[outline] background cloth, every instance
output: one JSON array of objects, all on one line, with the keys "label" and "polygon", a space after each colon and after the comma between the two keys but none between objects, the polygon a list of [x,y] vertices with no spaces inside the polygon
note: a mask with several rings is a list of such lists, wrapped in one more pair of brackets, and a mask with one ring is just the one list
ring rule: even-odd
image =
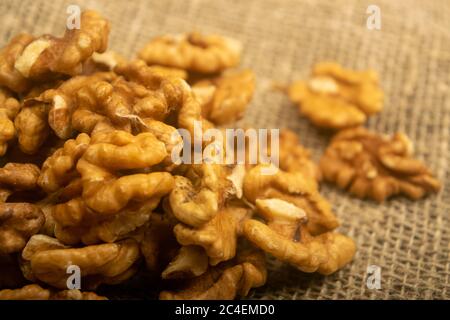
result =
[{"label": "background cloth", "polygon": [[[376,0],[365,1],[333,0],[235,0],[212,0],[206,1],[162,0],[148,1],[142,0],[110,1],[0,0],[0,46],[5,45],[10,38],[20,32],[62,34],[65,28],[67,4],[78,4],[84,9],[95,9],[111,21],[110,48],[130,58],[136,57],[136,53],[153,36],[169,33],[179,33],[194,30],[223,34],[240,40],[244,45],[241,67],[251,68],[257,75],[257,91],[242,124],[265,128],[290,128],[299,135],[303,144],[312,150],[315,161],[319,159],[331,136],[329,132],[317,129],[305,119],[298,116],[297,108],[292,105],[286,96],[271,89],[273,82],[286,84],[293,80],[306,78],[314,63],[326,60],[336,61],[349,68],[359,69],[372,68],[378,71],[386,97],[384,110],[380,114],[370,117],[367,126],[371,129],[390,134],[399,131],[405,132],[414,142],[417,157],[425,161],[443,184],[442,192],[419,201],[412,201],[400,197],[378,204],[372,201],[361,201],[324,183],[321,188],[323,195],[328,198],[341,221],[339,231],[354,238],[357,245],[357,253],[352,263],[337,273],[327,277],[302,273],[271,260],[267,285],[252,292],[250,298],[259,299],[450,299],[450,266],[449,262],[450,224],[450,1]],[[381,8],[382,30],[368,30],[366,26],[367,8],[372,3]],[[368,265],[378,265],[381,269],[381,290],[368,289],[366,285]]]}]

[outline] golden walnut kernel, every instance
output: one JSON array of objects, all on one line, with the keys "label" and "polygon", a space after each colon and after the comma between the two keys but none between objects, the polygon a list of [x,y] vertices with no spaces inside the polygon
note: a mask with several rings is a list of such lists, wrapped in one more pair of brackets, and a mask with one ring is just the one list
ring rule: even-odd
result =
[{"label": "golden walnut kernel", "polygon": [[44,216],[39,207],[33,204],[25,203],[0,203],[0,253],[9,253],[18,252],[24,248],[28,240],[33,234],[37,233],[44,223]]},{"label": "golden walnut kernel", "polygon": [[102,132],[92,136],[91,143],[77,164],[77,169],[81,176],[83,185],[83,198],[89,208],[104,214],[114,214],[124,207],[131,201],[143,201],[161,197],[169,192],[173,188],[174,182],[172,176],[166,172],[154,172],[146,174],[132,174],[120,176],[116,174],[118,170],[128,170],[149,168],[161,162],[167,156],[165,145],[155,138],[153,134],[146,132],[135,136],[123,131],[117,130],[110,132]]},{"label": "golden walnut kernel", "polygon": [[69,248],[65,247],[56,240],[42,235],[39,240],[35,241],[34,248],[29,250],[25,247],[24,252],[28,253],[22,255],[24,260],[30,263],[30,270],[32,275],[37,279],[54,287],[63,289],[67,288],[67,268],[70,264],[79,266],[82,272],[82,279],[81,283],[84,289],[94,288],[102,283],[112,283],[121,282],[133,275],[135,269],[134,265],[138,260],[140,256],[138,243],[134,239],[129,239],[114,243],[102,244],[76,248]]},{"label": "golden walnut kernel", "polygon": [[275,175],[262,175],[263,166],[259,165],[250,170],[244,178],[244,194],[246,198],[255,204],[260,215],[267,221],[267,225],[262,222],[250,219],[243,222],[243,232],[245,237],[258,247],[280,259],[289,263],[306,272],[312,272],[317,271],[323,274],[329,274],[334,272],[350,261],[354,255],[355,247],[352,240],[342,235],[329,232],[338,226],[338,222],[331,210],[330,206],[318,193],[316,183],[299,172],[286,172],[279,170]]},{"label": "golden walnut kernel", "polygon": [[170,77],[175,78],[180,78],[186,80],[188,76],[186,71],[179,69],[167,67],[159,66],[149,66],[142,60],[136,60],[129,62],[123,61],[117,64],[114,68],[114,72],[128,80],[143,85],[148,88],[154,90],[159,88],[163,80]]},{"label": "golden walnut kernel", "polygon": [[110,82],[116,77],[113,73],[106,72],[96,73],[89,76],[76,76],[64,82],[58,87],[54,89],[48,89],[32,100],[45,103],[48,105],[48,124],[58,137],[62,139],[67,139],[71,137],[73,132],[72,123],[72,115],[74,111],[80,103],[77,99],[77,95],[80,90],[88,85],[102,81]]},{"label": "golden walnut kernel", "polygon": [[82,156],[89,145],[90,141],[90,138],[87,134],[81,133],[74,139],[67,140],[64,144],[64,146],[58,149],[49,157],[45,161],[42,166],[42,170],[38,179],[38,183],[41,188],[48,193],[56,192],[60,189],[65,187],[80,175],[76,170],[77,160]]},{"label": "golden walnut kernel", "polygon": [[48,106],[44,103],[37,103],[30,106],[25,106],[16,117],[14,122],[17,132],[19,146],[22,152],[29,154],[33,154],[37,153],[49,134],[50,130],[47,122],[48,112]]},{"label": "golden walnut kernel", "polygon": [[14,67],[26,78],[38,79],[45,78],[53,74],[60,74],[75,75],[81,73],[82,63],[87,59],[95,52],[104,52],[107,46],[109,30],[109,23],[94,11],[84,11],[81,16],[79,29],[75,28],[70,30],[67,30],[62,38],[58,38],[48,35],[44,35],[35,39],[28,44],[17,58],[15,62]]},{"label": "golden walnut kernel", "polygon": [[114,242],[127,237],[146,224],[149,219],[153,209],[158,205],[159,198],[152,199],[139,203],[134,203],[122,209],[114,215],[106,218],[101,214],[87,207],[82,198],[78,197],[71,200],[65,203],[55,205],[52,210],[52,214],[55,221],[55,227],[54,232],[57,239],[66,244],[76,244],[80,242],[87,244],[96,244],[102,242]]},{"label": "golden walnut kernel", "polygon": [[197,277],[190,279],[186,282],[184,287],[176,291],[164,291],[160,293],[160,299],[165,300],[231,300],[238,296],[244,297],[247,296],[251,288],[255,288],[264,285],[266,281],[267,273],[264,254],[255,250],[247,250],[239,253],[235,259],[220,264],[214,267],[210,267],[208,271]]},{"label": "golden walnut kernel", "polygon": [[28,44],[34,40],[33,36],[26,34],[19,34],[12,39],[9,44],[0,51],[0,85],[4,86],[10,89],[15,92],[22,93],[28,90],[30,86],[30,82],[17,70],[15,69],[14,65],[16,60],[23,51]]},{"label": "golden walnut kernel", "polygon": [[19,146],[21,151],[27,154],[36,154],[43,149],[40,147],[44,144],[50,132],[50,128],[48,122],[48,117],[50,106],[46,103],[38,99],[41,94],[47,90],[59,85],[60,81],[55,82],[47,82],[43,84],[39,84],[31,88],[31,89],[24,98],[23,106],[17,115],[14,122]]},{"label": "golden walnut kernel", "polygon": [[360,127],[343,131],[334,136],[329,146],[325,152],[320,162],[320,167],[325,180],[332,182],[344,189],[348,189],[350,193],[360,198],[368,197],[380,202],[394,195],[403,194],[412,199],[418,199],[429,193],[436,193],[440,188],[440,183],[421,161],[412,158],[412,143],[404,134],[398,133],[391,137],[380,135]]},{"label": "golden walnut kernel", "polygon": [[123,79],[118,79],[111,83],[107,81],[94,81],[81,88],[77,93],[77,102],[78,106],[73,112],[71,122],[73,128],[80,132],[91,134],[98,124],[106,122],[110,123],[112,127],[126,131],[131,131],[129,117],[132,112],[132,102],[134,98],[133,94]]},{"label": "golden walnut kernel", "polygon": [[210,265],[216,265],[221,262],[231,259],[235,256],[237,244],[238,236],[241,232],[241,226],[243,221],[251,216],[251,211],[247,208],[228,205],[221,210],[209,221],[200,227],[196,228],[191,228],[183,224],[177,224],[173,231],[179,243],[183,245],[195,245],[204,248],[209,258]]},{"label": "golden walnut kernel", "polygon": [[328,62],[323,62],[314,66],[311,78],[307,81],[299,81],[292,84],[289,89],[289,96],[292,101],[299,104],[299,111],[308,118],[316,125],[322,127],[336,129],[341,129],[356,126],[364,123],[368,116],[381,111],[383,104],[383,93],[379,87],[377,74],[373,70],[363,71],[354,71],[345,69],[336,63]]},{"label": "golden walnut kernel", "polygon": [[50,290],[43,288],[36,284],[31,284],[18,289],[5,289],[0,291],[0,300],[49,300],[51,294]]},{"label": "golden walnut kernel", "polygon": [[182,35],[166,36],[157,37],[150,41],[139,53],[140,58],[150,65],[158,65],[172,67],[203,73],[216,73],[237,65],[240,58],[241,48],[241,44],[236,40],[216,35],[206,35],[193,32],[191,33]]},{"label": "golden walnut kernel", "polygon": [[202,115],[216,124],[223,124],[232,122],[240,119],[243,115],[247,106],[252,98],[255,86],[255,81],[253,72],[248,69],[243,71],[230,73],[210,80],[205,80],[197,82],[192,88],[195,95],[202,106]]},{"label": "golden walnut kernel", "polygon": [[266,219],[267,224],[256,220],[251,219],[244,222],[243,230],[245,235],[253,244],[281,260],[289,263],[304,272],[318,272],[325,275],[331,274],[341,268],[353,258],[355,251],[355,245],[352,239],[340,234],[328,232],[313,236],[309,232],[306,226],[308,217],[306,212],[292,203],[287,201],[276,198],[270,198],[266,199],[256,199],[257,212]]},{"label": "golden walnut kernel", "polygon": [[73,128],[80,132],[91,133],[95,131],[100,131],[95,127],[104,122],[110,123],[111,128],[121,129],[130,132],[132,128],[145,126],[144,120],[148,118],[156,120],[163,120],[173,111],[179,110],[184,105],[185,94],[189,93],[190,88],[186,88],[187,84],[182,79],[176,78],[162,78],[157,76],[155,81],[159,85],[151,84],[147,89],[146,84],[139,84],[125,80],[121,77],[111,82],[105,81],[94,81],[81,88],[77,93],[77,101],[78,107],[73,111],[72,118],[72,124]]},{"label": "golden walnut kernel", "polygon": [[[53,216],[56,222],[55,231],[56,237],[64,243],[73,244],[80,242],[87,244],[97,243],[101,241],[112,242],[122,238],[142,226],[149,220],[151,212],[158,204],[161,197],[169,193],[173,187],[173,177],[167,172],[133,173],[126,174],[123,170],[131,170],[148,169],[164,160],[166,156],[165,144],[156,139],[152,133],[142,133],[135,136],[123,131],[110,131],[93,134],[89,146],[82,148],[86,150],[76,164],[76,168],[81,178],[81,187],[78,194],[74,193],[75,197],[64,203],[57,204],[53,208]],[[73,171],[74,160],[69,156],[65,164],[61,159],[62,166],[58,169],[60,177],[64,177],[65,170]],[[43,165],[44,173],[57,173],[56,168],[47,171]]]},{"label": "golden walnut kernel", "polygon": [[30,190],[36,189],[37,185],[37,180],[39,176],[40,172],[39,168],[35,164],[24,163],[26,164],[9,162],[2,168],[0,168],[0,202],[6,202],[7,198],[13,193],[17,191],[21,191]]},{"label": "golden walnut kernel", "polygon": [[280,170],[275,174],[271,175],[267,175],[263,174],[264,165],[258,165],[247,172],[244,182],[243,188],[246,199],[255,204],[258,199],[276,198],[296,206],[305,211],[308,219],[307,227],[309,232],[314,235],[335,229],[339,224],[337,219],[333,213],[330,205],[320,194],[317,189],[317,184],[300,172],[287,172]]},{"label": "golden walnut kernel", "polygon": [[175,176],[175,186],[169,196],[171,209],[175,217],[180,221],[188,225],[195,227],[199,227],[212,219],[223,205],[227,191],[231,186],[228,180],[225,179],[225,172],[223,167],[217,164],[204,164],[200,165],[192,165],[191,169],[187,172],[187,177],[179,176]]},{"label": "golden walnut kernel", "polygon": [[40,286],[36,284],[31,284],[18,289],[6,289],[0,291],[0,300],[106,300],[107,298],[98,295],[92,292],[84,292],[75,289],[58,291],[59,292],[53,292],[53,290],[45,289]]},{"label": "golden walnut kernel", "polygon": [[93,292],[83,292],[79,290],[75,289],[70,289],[72,290],[63,290],[55,293],[51,295],[50,299],[53,300],[107,300],[107,298],[103,296],[100,296]]},{"label": "golden walnut kernel", "polygon": [[20,109],[20,104],[18,100],[13,97],[12,93],[8,90],[0,87],[0,156],[5,154],[8,146],[8,142],[15,137],[15,129],[13,121]]}]

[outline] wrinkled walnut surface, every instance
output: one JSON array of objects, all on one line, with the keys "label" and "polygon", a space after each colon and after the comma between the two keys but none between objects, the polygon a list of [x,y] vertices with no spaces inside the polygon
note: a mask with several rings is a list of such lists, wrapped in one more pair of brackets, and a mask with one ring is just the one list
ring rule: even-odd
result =
[{"label": "wrinkled walnut surface", "polygon": [[379,202],[395,195],[402,194],[412,199],[418,199],[430,193],[437,193],[440,188],[440,183],[432,174],[423,162],[412,158],[412,143],[404,134],[398,133],[390,137],[371,132],[361,127],[343,131],[334,136],[330,144],[326,150],[320,162],[320,167],[325,180],[335,183],[340,188],[349,190],[350,193],[360,198],[371,198]]},{"label": "wrinkled walnut surface", "polygon": [[323,62],[314,66],[312,74],[309,80],[305,81],[299,81],[292,84],[289,89],[289,96],[292,101],[299,104],[300,113],[304,115],[316,125],[320,127],[335,129],[341,129],[360,125],[366,122],[368,116],[381,111],[383,104],[383,93],[379,87],[377,74],[373,70],[363,71],[354,71],[345,69],[336,63],[330,62]]},{"label": "wrinkled walnut surface", "polygon": [[241,45],[236,40],[216,35],[206,35],[194,32],[189,34],[157,37],[150,41],[139,53],[139,57],[145,61],[148,65],[159,65],[178,68],[186,70],[204,73],[216,73],[222,71],[227,68],[234,67],[239,62],[241,50]]}]

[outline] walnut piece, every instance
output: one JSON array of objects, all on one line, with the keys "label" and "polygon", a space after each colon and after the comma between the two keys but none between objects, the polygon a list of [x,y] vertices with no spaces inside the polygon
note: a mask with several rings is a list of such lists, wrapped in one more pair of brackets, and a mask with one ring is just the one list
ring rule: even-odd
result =
[{"label": "walnut piece", "polygon": [[107,300],[107,298],[103,296],[100,296],[93,292],[83,292],[79,290],[73,289],[69,290],[63,290],[55,293],[51,295],[50,299],[53,300]]},{"label": "walnut piece", "polygon": [[244,297],[247,296],[251,288],[255,288],[264,285],[266,281],[267,273],[264,254],[259,251],[253,250],[247,250],[239,253],[235,259],[222,263],[214,267],[210,267],[207,272],[197,277],[188,280],[184,287],[177,291],[164,291],[160,293],[160,299],[165,300],[231,300],[238,296]]},{"label": "walnut piece", "polygon": [[110,132],[101,132],[92,136],[91,143],[77,164],[77,169],[81,176],[83,185],[83,198],[89,208],[104,214],[115,214],[132,200],[137,201],[143,201],[161,197],[170,192],[174,184],[172,176],[166,172],[154,172],[146,174],[131,174],[117,177],[117,170],[128,170],[148,168],[161,162],[166,156],[166,149],[164,143],[160,142],[152,133],[146,132],[135,136],[123,131],[118,130]]},{"label": "walnut piece", "polygon": [[30,284],[32,285],[27,285],[19,289],[5,289],[0,291],[0,300],[49,300],[51,292],[47,289],[45,289],[36,284]]},{"label": "walnut piece", "polygon": [[210,265],[216,265],[221,262],[228,260],[234,257],[236,253],[237,242],[241,229],[242,222],[251,216],[251,211],[247,208],[229,205],[221,210],[209,221],[197,229],[189,227],[183,224],[177,224],[174,229],[174,233],[179,243],[183,245],[195,245],[203,247],[209,258]]},{"label": "walnut piece", "polygon": [[104,242],[114,242],[130,236],[134,232],[146,224],[149,219],[153,209],[158,205],[159,198],[157,198],[127,206],[115,214],[107,218],[95,211],[87,207],[82,198],[78,197],[71,200],[65,203],[55,205],[52,211],[52,215],[55,221],[55,226],[54,233],[57,239],[66,244],[76,244],[80,242],[89,245]]},{"label": "walnut piece", "polygon": [[113,242],[123,238],[130,233],[143,226],[149,220],[151,212],[158,204],[161,197],[169,193],[173,188],[174,180],[170,173],[165,172],[133,173],[132,170],[149,169],[166,158],[166,146],[151,133],[141,133],[134,136],[122,130],[95,133],[90,140],[87,135],[81,134],[75,140],[69,141],[44,164],[40,181],[43,187],[49,191],[55,190],[62,186],[66,186],[63,191],[68,191],[73,183],[77,187],[71,192],[74,197],[65,202],[54,205],[52,209],[52,215],[55,220],[55,236],[61,241],[68,244],[75,244],[81,242],[88,244],[93,244],[101,241],[108,242]]},{"label": "walnut piece", "polygon": [[74,289],[70,290],[64,290],[57,292],[52,292],[52,290],[42,288],[42,287],[36,284],[31,284],[18,289],[6,289],[0,291],[0,300],[106,300],[106,297],[99,296],[92,292],[83,292],[79,290]]},{"label": "walnut piece", "polygon": [[320,167],[325,180],[332,182],[342,189],[348,189],[350,193],[360,198],[371,198],[380,202],[394,195],[403,194],[412,199],[418,199],[429,193],[435,193],[439,191],[441,184],[421,161],[412,158],[412,143],[404,134],[398,133],[390,137],[377,134],[361,127],[342,131],[335,135],[320,161]]},{"label": "walnut piece", "polygon": [[[45,91],[33,99],[34,101],[43,102],[49,105],[48,110],[48,124],[58,137],[62,139],[67,139],[71,137],[73,132],[72,119],[72,115],[74,111],[81,102],[77,100],[77,96],[83,88],[101,81],[109,82],[113,81],[116,77],[113,73],[107,72],[100,72],[87,76],[76,76],[64,82],[58,87],[54,89],[50,89]],[[28,100],[27,103],[31,103]]]},{"label": "walnut piece", "polygon": [[49,126],[47,122],[49,107],[44,103],[36,103],[31,106],[23,107],[16,117],[14,123],[17,133],[18,141],[21,151],[27,154],[34,154],[38,152],[43,143],[44,143],[50,132]]},{"label": "walnut piece", "polygon": [[37,180],[39,176],[40,172],[39,168],[35,165],[30,163],[19,163],[9,162],[2,168],[0,168],[0,187],[1,193],[0,202],[6,202],[7,198],[12,194],[17,191],[21,191],[30,190],[36,189],[37,185]]},{"label": "walnut piece", "polygon": [[32,249],[27,248],[29,244],[23,251],[27,253],[22,255],[24,259],[30,263],[30,271],[35,278],[54,287],[62,289],[67,288],[67,280],[68,276],[66,268],[70,265],[77,265],[80,269],[82,273],[82,278],[81,283],[84,289],[92,289],[103,283],[111,283],[122,282],[134,274],[135,270],[134,265],[138,260],[140,256],[138,243],[134,239],[129,239],[114,243],[102,244],[76,248],[68,248],[64,246],[56,240],[42,235],[38,240],[34,239],[30,240],[33,245]]},{"label": "walnut piece", "polygon": [[155,90],[159,88],[163,80],[169,78],[180,78],[186,80],[188,76],[187,77],[187,72],[181,69],[167,67],[161,66],[149,66],[142,60],[134,60],[130,62],[123,61],[117,64],[114,68],[114,72],[122,76],[129,81],[135,82],[135,83],[143,85],[147,88]]},{"label": "walnut piece", "polygon": [[44,223],[44,216],[39,207],[33,204],[25,203],[0,203],[0,253],[9,253],[18,252],[24,248],[28,240],[33,234],[37,233]]},{"label": "walnut piece", "polygon": [[64,144],[64,146],[58,149],[49,157],[45,161],[42,166],[42,170],[38,179],[38,183],[41,188],[48,193],[55,192],[62,188],[67,186],[74,178],[79,177],[76,167],[77,162],[85,152],[90,142],[90,138],[87,134],[81,133],[74,139],[67,140]]},{"label": "walnut piece", "polygon": [[47,78],[57,74],[75,75],[80,73],[82,68],[82,63],[90,57],[95,52],[104,52],[107,46],[109,30],[109,23],[94,11],[84,11],[81,16],[79,29],[75,28],[70,30],[67,30],[62,38],[58,38],[48,35],[44,35],[35,39],[27,44],[14,63],[14,67],[24,78],[38,79]]},{"label": "walnut piece", "polygon": [[188,34],[169,36],[162,36],[152,39],[139,53],[140,58],[150,65],[158,65],[171,67],[208,74],[220,72],[228,68],[236,66],[239,61],[242,49],[240,43],[233,39],[215,35],[206,35],[193,32]]},{"label": "walnut piece", "polygon": [[226,74],[214,79],[200,81],[194,84],[192,88],[194,94],[201,104],[203,117],[218,125],[233,122],[242,118],[246,108],[252,98],[255,87],[255,81],[253,72],[249,70]]},{"label": "walnut piece", "polygon": [[289,89],[289,96],[292,101],[299,104],[299,111],[315,124],[320,127],[335,129],[341,129],[360,125],[366,122],[367,116],[380,112],[383,106],[383,93],[380,88],[378,82],[378,77],[375,71],[371,70],[363,71],[354,71],[345,69],[336,63],[330,62],[323,62],[315,65],[311,77],[308,81],[299,81],[292,84]]},{"label": "walnut piece", "polygon": [[320,194],[317,189],[317,184],[300,172],[285,172],[280,169],[276,174],[268,175],[263,174],[264,165],[258,165],[247,172],[244,181],[243,190],[244,188],[244,195],[250,202],[255,203],[259,199],[276,198],[292,204],[305,211],[308,219],[307,229],[311,234],[315,235],[335,229],[339,224],[337,218],[333,213],[330,205]]},{"label": "walnut piece", "polygon": [[180,78],[162,77],[150,71],[147,75],[144,69],[123,71],[129,79],[137,82],[128,81],[120,77],[111,81],[107,78],[102,81],[91,81],[77,91],[75,101],[77,106],[71,115],[71,124],[74,129],[80,132],[91,133],[99,130],[95,128],[100,124],[109,123],[111,127],[131,132],[132,128],[146,127],[144,119],[150,118],[161,121],[183,107],[185,103],[190,103],[187,107],[192,105],[191,100],[187,100],[191,95],[190,89],[184,80]]},{"label": "walnut piece", "polygon": [[171,209],[175,217],[180,221],[190,226],[199,227],[212,219],[222,207],[225,197],[226,190],[230,188],[230,182],[225,179],[225,172],[222,166],[215,164],[204,164],[200,165],[192,165],[186,177],[180,176],[175,176],[175,186],[169,196]]},{"label": "walnut piece", "polygon": [[6,153],[8,145],[8,141],[12,140],[15,136],[14,120],[21,107],[19,102],[13,95],[9,90],[0,87],[0,156],[2,156]]},{"label": "walnut piece", "polygon": [[14,66],[16,60],[20,56],[24,49],[28,44],[34,40],[33,36],[26,34],[19,34],[12,39],[9,44],[0,51],[0,85],[4,86],[17,93],[22,93],[28,90],[30,86],[30,81],[23,76]]},{"label": "walnut piece", "polygon": [[244,234],[254,245],[271,254],[277,258],[290,264],[304,272],[318,272],[325,275],[333,273],[352,260],[355,252],[355,245],[352,239],[337,233],[327,232],[314,236],[311,235],[304,224],[307,219],[307,215],[303,210],[289,202],[275,198],[271,199],[258,199],[256,203],[258,209],[258,213],[267,220],[267,224],[256,220],[251,219],[244,222],[243,229]]}]

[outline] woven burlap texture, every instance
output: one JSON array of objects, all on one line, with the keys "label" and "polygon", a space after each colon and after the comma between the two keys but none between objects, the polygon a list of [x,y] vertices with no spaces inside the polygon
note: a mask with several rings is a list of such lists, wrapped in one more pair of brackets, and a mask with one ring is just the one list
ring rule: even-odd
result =
[{"label": "woven burlap texture", "polygon": [[[237,38],[246,46],[241,65],[253,69],[257,77],[257,91],[243,123],[258,127],[271,128],[288,127],[298,133],[304,145],[313,150],[314,159],[318,160],[330,138],[330,133],[320,131],[298,116],[297,111],[283,94],[271,90],[272,82],[285,83],[306,77],[315,61],[334,60],[350,68],[362,69],[370,67],[378,71],[386,94],[385,108],[382,113],[371,118],[366,126],[379,132],[392,133],[399,130],[404,132],[414,141],[416,154],[427,163],[443,183],[443,189],[438,195],[414,202],[399,197],[380,204],[356,199],[327,185],[322,186],[323,193],[331,202],[342,223],[339,230],[355,239],[358,250],[353,262],[336,274],[326,277],[302,273],[272,261],[267,285],[252,292],[251,299],[450,299],[449,231],[450,227],[450,33],[450,1],[402,1],[382,0],[372,1],[326,0],[292,1],[228,0],[198,1],[169,0],[159,1],[71,1],[1,0],[0,5],[0,40],[2,46],[14,35],[20,32],[61,34],[65,26],[67,4],[79,4],[83,10],[89,8],[98,10],[112,22],[110,48],[132,58],[148,39],[156,35],[194,30],[219,33]],[[381,30],[368,30],[366,26],[367,8],[372,3],[381,8]],[[381,269],[381,289],[376,290],[366,287],[368,265],[378,265]]]}]

